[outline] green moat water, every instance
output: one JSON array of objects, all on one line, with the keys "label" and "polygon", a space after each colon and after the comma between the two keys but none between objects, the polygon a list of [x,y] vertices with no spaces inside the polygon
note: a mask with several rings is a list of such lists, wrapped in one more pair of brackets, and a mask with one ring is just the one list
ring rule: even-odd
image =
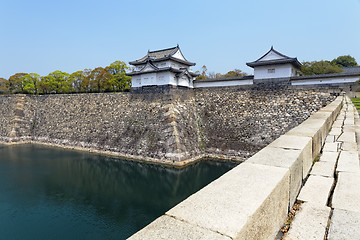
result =
[{"label": "green moat water", "polygon": [[124,239],[130,236],[163,214],[169,209],[190,195],[235,166],[237,164],[203,161],[182,169],[176,169],[154,165],[122,160],[110,157],[80,152],[34,145],[28,145],[6,146],[0,145],[0,219],[1,239]]}]

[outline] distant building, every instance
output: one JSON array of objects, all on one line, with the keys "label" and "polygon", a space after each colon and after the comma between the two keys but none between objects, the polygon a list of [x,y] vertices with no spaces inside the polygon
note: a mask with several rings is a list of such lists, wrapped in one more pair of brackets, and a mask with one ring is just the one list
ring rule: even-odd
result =
[{"label": "distant building", "polygon": [[126,74],[132,77],[132,88],[139,88],[145,86],[162,86],[166,85],[193,88],[193,78],[199,75],[189,70],[189,66],[195,66],[195,63],[190,62],[186,60],[181,51],[178,45],[175,47],[161,50],[153,51],[149,51],[144,57],[137,60],[128,63],[134,66],[132,72]]},{"label": "distant building", "polygon": [[264,55],[254,62],[245,63],[250,67],[254,68],[254,79],[262,79],[283,78],[288,78],[298,76],[298,71],[299,73],[301,67],[301,63],[296,58],[292,58],[280,53],[271,47],[271,49]]}]

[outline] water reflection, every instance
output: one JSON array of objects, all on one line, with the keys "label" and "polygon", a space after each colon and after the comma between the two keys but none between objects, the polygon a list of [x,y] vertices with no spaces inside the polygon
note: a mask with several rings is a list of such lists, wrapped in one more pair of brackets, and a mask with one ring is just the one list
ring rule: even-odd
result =
[{"label": "water reflection", "polygon": [[5,229],[5,237],[17,239],[29,238],[72,239],[124,239],[140,229],[188,196],[201,188],[233,167],[234,163],[201,162],[180,170],[154,165],[140,163],[74,151],[31,145],[21,145],[17,146],[0,146],[0,225]]}]

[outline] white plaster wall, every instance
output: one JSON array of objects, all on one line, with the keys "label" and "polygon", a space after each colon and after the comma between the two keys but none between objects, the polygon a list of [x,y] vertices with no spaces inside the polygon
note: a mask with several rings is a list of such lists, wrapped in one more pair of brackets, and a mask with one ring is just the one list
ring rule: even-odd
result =
[{"label": "white plaster wall", "polygon": [[253,84],[253,80],[251,79],[248,80],[237,80],[221,81],[203,82],[195,82],[194,84],[194,88],[215,87],[219,87],[234,86],[248,85],[252,85]]},{"label": "white plaster wall", "polygon": [[[291,64],[284,64],[282,65],[274,65],[260,66],[254,67],[254,79],[260,79],[277,78],[281,78],[290,77],[291,75],[291,69],[293,68]],[[275,69],[275,73],[268,73],[268,69]]]},{"label": "white plaster wall", "polygon": [[132,87],[140,87],[142,86],[141,81],[141,76],[137,75],[136,76],[132,76]]},{"label": "white plaster wall", "polygon": [[175,75],[175,73],[169,72],[170,79],[169,80],[169,84],[175,86],[177,85],[177,79]]},{"label": "white plaster wall", "polygon": [[179,49],[173,56],[174,57],[185,61],[185,59],[181,53]]},{"label": "white plaster wall", "polygon": [[166,85],[171,84],[171,79],[170,72],[159,72],[161,73],[157,73],[157,78],[156,85]]},{"label": "white plaster wall", "polygon": [[309,85],[328,84],[332,84],[351,83],[356,82],[360,77],[358,76],[350,76],[346,77],[338,77],[328,78],[310,79],[293,81],[292,80],[291,85],[297,86],[295,85]]},{"label": "white plaster wall", "polygon": [[143,86],[156,85],[156,73],[148,73],[146,74],[147,73],[139,75],[141,76],[141,85]]},{"label": "white plaster wall", "polygon": [[189,80],[187,76],[185,75],[184,75],[178,79],[178,86],[190,87],[189,86]]},{"label": "white plaster wall", "polygon": [[277,54],[272,51],[270,52],[259,61],[265,61],[278,59],[282,59],[285,58]]}]

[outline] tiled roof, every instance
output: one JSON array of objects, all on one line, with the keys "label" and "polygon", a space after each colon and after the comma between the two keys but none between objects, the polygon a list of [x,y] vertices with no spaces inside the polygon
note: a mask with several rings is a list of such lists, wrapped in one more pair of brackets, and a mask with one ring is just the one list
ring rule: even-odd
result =
[{"label": "tiled roof", "polygon": [[181,53],[181,51],[178,45],[175,47],[169,48],[160,50],[152,51],[149,50],[147,54],[143,57],[137,60],[130,62],[128,62],[132,65],[136,65],[143,64],[149,60],[154,62],[166,60],[171,59],[178,62],[191,66],[193,66],[196,64],[185,60],[184,60],[173,57],[173,56],[179,49]]},{"label": "tiled roof", "polygon": [[[301,67],[301,63],[296,59],[298,58],[292,58],[285,55],[277,51],[271,47],[271,49],[261,57],[255,61],[246,63],[246,65],[250,66],[251,67],[259,66],[272,65],[288,63],[292,63],[294,65],[299,68]],[[272,51],[281,56],[282,57],[283,57],[282,59],[266,60],[260,60],[263,58],[268,54],[271,52]]]},{"label": "tiled roof", "polygon": [[360,66],[355,66],[357,67],[345,67],[341,69],[343,69],[343,73],[352,74],[360,73]]},{"label": "tiled roof", "polygon": [[299,80],[310,79],[325,78],[340,77],[355,76],[359,76],[360,79],[360,72],[352,72],[343,71],[345,72],[337,73],[326,74],[316,75],[311,75],[297,76],[291,77],[291,80]]}]

